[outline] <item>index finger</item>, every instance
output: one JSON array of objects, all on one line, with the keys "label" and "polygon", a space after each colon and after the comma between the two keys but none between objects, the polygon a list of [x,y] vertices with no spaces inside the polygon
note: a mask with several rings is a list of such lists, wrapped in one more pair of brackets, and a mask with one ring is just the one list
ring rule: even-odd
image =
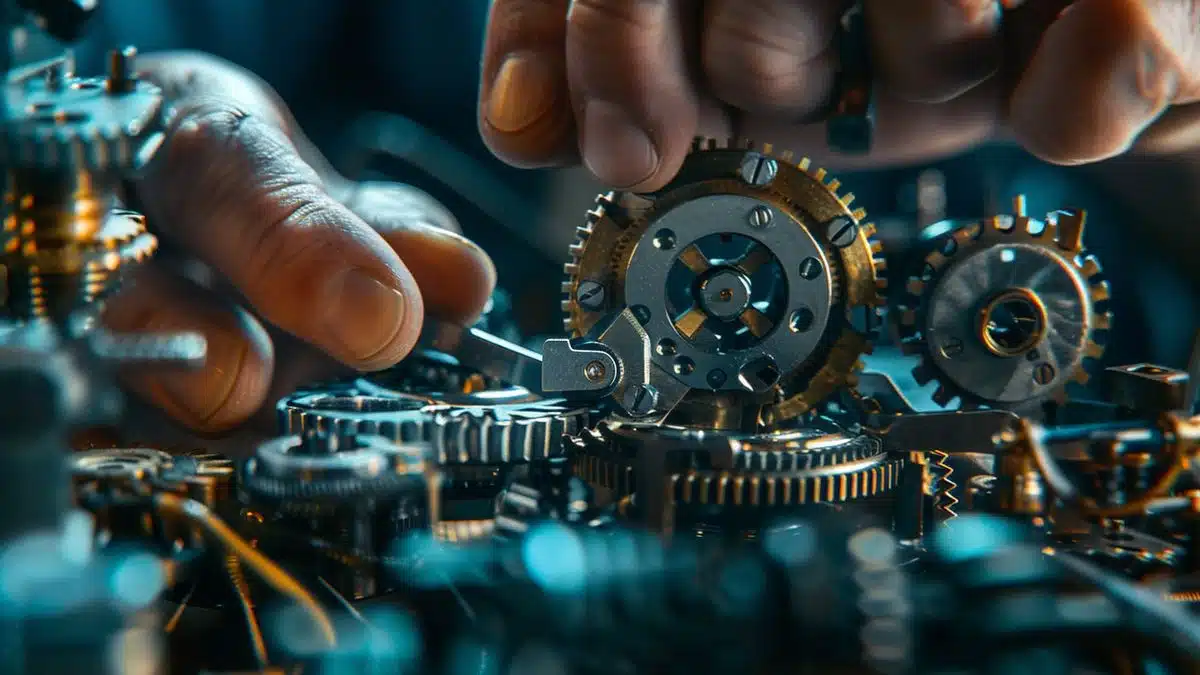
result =
[{"label": "index finger", "polygon": [[574,118],[569,99],[565,59],[566,21],[570,0],[495,0],[490,7],[483,56],[479,109],[479,128],[484,141],[497,156],[513,165],[530,168],[565,164],[577,158]]}]

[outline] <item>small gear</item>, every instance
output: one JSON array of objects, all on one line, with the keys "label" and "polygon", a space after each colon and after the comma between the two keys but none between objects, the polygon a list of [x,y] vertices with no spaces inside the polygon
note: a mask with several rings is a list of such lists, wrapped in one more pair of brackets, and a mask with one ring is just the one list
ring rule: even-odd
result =
[{"label": "small gear", "polygon": [[623,424],[606,424],[575,439],[577,473],[598,489],[610,491],[615,501],[636,494],[638,482],[639,457],[649,453],[669,457],[664,467],[668,505],[720,505],[754,507],[780,507],[847,502],[879,495],[896,486],[904,461],[884,453],[878,440],[871,436],[847,433],[831,425],[763,434],[741,434],[720,431]]},{"label": "small gear", "polygon": [[233,491],[236,474],[236,466],[232,459],[223,455],[197,449],[171,454],[171,464],[157,476],[156,483],[187,495],[211,508],[217,508],[233,499]]},{"label": "small gear", "polygon": [[[4,142],[0,146],[0,157],[6,165],[42,169],[103,172],[138,170],[162,142],[164,135],[162,90],[153,84],[135,79],[122,82],[119,74],[95,78],[76,78],[65,72],[66,64],[56,63],[44,70],[41,77],[27,77],[21,85],[6,87],[7,113],[3,127]],[[123,55],[125,67],[132,68],[129,55]]]},{"label": "small gear", "polygon": [[923,272],[907,281],[908,299],[898,307],[897,326],[905,353],[921,355],[921,362],[912,372],[918,384],[939,383],[932,400],[944,408],[958,398],[961,408],[986,407],[1019,410],[1048,399],[1064,401],[1068,383],[1088,383],[1087,363],[1100,358],[1112,315],[1107,310],[1109,288],[1097,259],[1083,251],[1084,211],[1064,210],[1049,214],[1044,221],[1026,216],[1023,197],[1016,198],[1014,215],[1000,215],[956,229],[925,261]]},{"label": "small gear", "polygon": [[69,460],[70,471],[76,484],[105,485],[117,484],[126,485],[148,481],[159,476],[171,467],[173,459],[170,454],[152,448],[106,448],[72,453]]},{"label": "small gear", "polygon": [[296,434],[317,430],[380,435],[395,443],[428,443],[432,445],[433,455],[440,466],[465,465],[501,465],[520,464],[563,455],[563,435],[578,433],[589,421],[591,411],[559,400],[548,400],[493,406],[463,406],[439,404],[418,396],[370,396],[340,392],[327,394],[308,393],[281,401],[279,410],[284,433]]},{"label": "small gear", "polygon": [[318,501],[327,499],[339,502],[350,499],[371,497],[386,498],[424,490],[426,486],[427,448],[417,445],[398,445],[384,438],[376,436],[309,431],[301,436],[287,436],[268,441],[260,445],[243,467],[242,485],[252,495],[270,500]]},{"label": "small gear", "polygon": [[800,416],[838,388],[852,382],[861,355],[869,351],[882,301],[884,258],[864,210],[852,208],[853,194],[839,194],[840,183],[804,159],[793,165],[793,154],[745,142],[698,139],[674,182],[653,194],[611,193],[600,196],[570,250],[563,290],[566,331],[580,338],[613,312],[629,308],[649,335],[653,349],[652,364],[695,392],[729,392],[771,405],[765,415],[767,424]]}]

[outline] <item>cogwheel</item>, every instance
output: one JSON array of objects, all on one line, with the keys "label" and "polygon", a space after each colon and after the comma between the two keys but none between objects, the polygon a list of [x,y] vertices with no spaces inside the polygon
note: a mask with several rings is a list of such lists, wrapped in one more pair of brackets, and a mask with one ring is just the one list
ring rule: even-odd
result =
[{"label": "cogwheel", "polygon": [[853,194],[839,192],[840,184],[805,158],[796,161],[791,153],[749,142],[697,139],[675,180],[660,191],[647,194],[616,192],[600,195],[571,247],[563,285],[564,329],[575,338],[586,334],[605,317],[628,307],[644,326],[655,346],[654,363],[695,392],[752,392],[772,405],[763,416],[767,423],[798,417],[839,388],[852,383],[862,355],[869,352],[886,284],[883,252],[864,210],[852,208]]},{"label": "cogwheel", "polygon": [[928,254],[921,275],[908,280],[907,299],[898,306],[897,326],[905,352],[922,356],[913,374],[919,384],[939,383],[932,400],[943,408],[957,398],[962,408],[987,407],[1016,410],[1050,399],[1063,401],[1069,383],[1086,384],[1089,378],[1087,363],[1102,357],[1104,340],[1112,320],[1108,311],[1109,289],[1097,260],[1082,249],[1085,212],[1066,209],[1049,214],[1043,222],[1026,216],[1023,197],[1016,197],[1014,215],[1002,215],[956,229],[940,249]]}]

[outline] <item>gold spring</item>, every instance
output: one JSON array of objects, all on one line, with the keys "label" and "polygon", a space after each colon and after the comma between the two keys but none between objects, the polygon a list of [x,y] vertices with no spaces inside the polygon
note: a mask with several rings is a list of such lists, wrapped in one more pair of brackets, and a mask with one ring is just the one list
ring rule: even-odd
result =
[{"label": "gold spring", "polygon": [[942,451],[935,450],[930,453],[933,459],[933,466],[937,474],[937,480],[934,492],[934,508],[941,513],[946,521],[958,517],[955,508],[960,501],[955,494],[958,484],[950,478],[954,472],[949,463],[949,454]]},{"label": "gold spring", "polygon": [[1200,591],[1182,591],[1165,594],[1164,598],[1169,601],[1173,602],[1188,603],[1200,603]]}]

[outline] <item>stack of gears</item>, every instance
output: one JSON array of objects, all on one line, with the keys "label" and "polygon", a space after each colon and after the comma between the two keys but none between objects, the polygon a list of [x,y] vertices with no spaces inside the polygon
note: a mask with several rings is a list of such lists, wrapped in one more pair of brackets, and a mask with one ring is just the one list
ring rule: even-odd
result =
[{"label": "stack of gears", "polygon": [[[171,672],[331,666],[415,673],[414,648],[379,652],[374,629],[347,631],[333,616],[366,625],[365,608],[393,602],[419,618],[424,673],[466,665],[481,673],[529,658],[568,659],[583,672],[746,672],[751,664],[796,666],[792,638],[819,645],[812,666],[886,673],[973,667],[973,646],[992,647],[1057,626],[1073,637],[1067,610],[1041,612],[1037,623],[960,621],[941,601],[945,593],[981,591],[1005,599],[1058,603],[1063,586],[1047,558],[1089,561],[1116,573],[1112,578],[1063,564],[1130,608],[1147,589],[1167,602],[1194,604],[1200,564],[1200,485],[1191,469],[1200,452],[1200,417],[1192,417],[1198,374],[1144,363],[1105,369],[1106,400],[1067,398],[1096,374],[1111,319],[1102,268],[1083,248],[1085,213],[1068,209],[1032,219],[1018,197],[1012,213],[961,224],[935,240],[902,284],[887,284],[884,254],[864,213],[823,169],[766,145],[698,140],[674,181],[658,192],[602,194],[577,231],[562,286],[566,337],[549,339],[537,355],[485,331],[430,322],[428,346],[391,370],[312,386],[278,402],[280,433],[238,461],[197,449],[115,448],[64,452],[71,432],[112,419],[120,409],[105,376],[113,365],[197,365],[205,349],[197,335],[117,336],[93,320],[125,270],[145,260],[156,246],[140,215],[117,208],[123,182],[151,156],[162,138],[162,92],[137,78],[133,50],[114,52],[106,78],[78,78],[60,61],[10,79],[1,150],[10,189],[3,250],[5,329],[0,357],[0,392],[22,392],[19,404],[0,406],[0,473],[10,481],[0,493],[0,616],[20,639],[3,657],[7,673],[159,672],[162,638],[170,638]],[[918,410],[888,375],[864,365],[885,332],[912,358],[916,382],[932,386],[933,410]],[[997,564],[942,525],[971,511],[1025,525],[1030,538],[992,536]],[[1157,605],[1140,610],[1174,646],[1200,643],[1193,626]],[[245,653],[203,647],[227,643],[230,614],[247,634]],[[304,620],[299,633],[285,610],[271,628],[259,618],[279,601]],[[810,525],[830,513],[841,518],[837,538]],[[930,635],[971,647],[937,653]],[[1095,613],[1108,631],[1119,612]],[[1179,672],[1196,672],[1194,649]],[[841,137],[858,127],[841,118]],[[979,569],[1013,572],[993,579]]]}]

